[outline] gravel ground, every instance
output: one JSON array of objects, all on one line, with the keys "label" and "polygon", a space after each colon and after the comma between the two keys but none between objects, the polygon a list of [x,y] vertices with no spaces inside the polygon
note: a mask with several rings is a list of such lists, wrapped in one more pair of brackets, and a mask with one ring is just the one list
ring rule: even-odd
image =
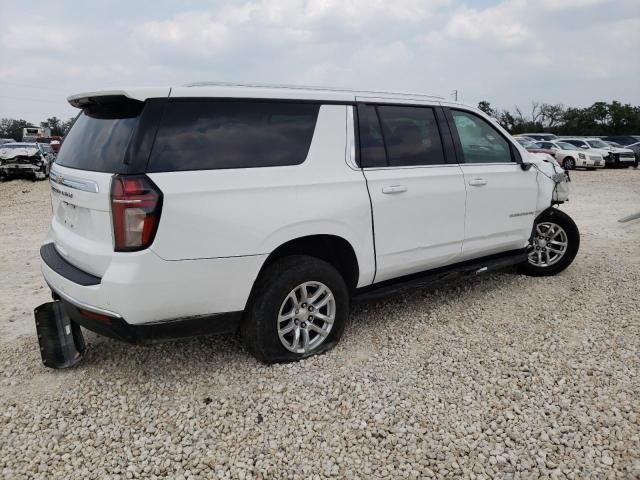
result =
[{"label": "gravel ground", "polygon": [[294,364],[265,367],[249,356],[235,336],[201,338],[137,348],[87,333],[88,351],[80,367],[65,371],[51,371],[41,366],[30,309],[48,299],[39,271],[36,251],[46,231],[50,208],[46,184],[17,181],[0,184],[0,237],[3,251],[0,266],[0,474],[2,478],[311,478],[640,478],[640,221],[620,224],[616,219],[640,210],[640,170],[575,172],[573,200],[565,207],[582,230],[582,248],[573,265],[560,276],[544,279],[501,273],[466,284],[358,306],[338,347],[329,354]]}]

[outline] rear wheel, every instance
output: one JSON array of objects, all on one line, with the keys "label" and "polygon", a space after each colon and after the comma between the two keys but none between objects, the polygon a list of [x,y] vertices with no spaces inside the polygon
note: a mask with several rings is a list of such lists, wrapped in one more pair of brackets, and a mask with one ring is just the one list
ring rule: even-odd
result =
[{"label": "rear wheel", "polygon": [[330,350],[336,344],[343,332],[349,310],[349,297],[347,287],[342,277],[334,267],[325,261],[309,256],[297,255],[283,258],[266,267],[256,282],[241,328],[241,333],[250,352],[257,358],[266,363],[288,362],[295,361]]},{"label": "rear wheel", "polygon": [[548,276],[557,274],[566,269],[573,261],[578,252],[580,243],[580,237],[578,228],[574,221],[565,213],[552,207],[540,215],[536,220],[532,237],[528,250],[528,260],[520,267],[523,273],[532,276]]},{"label": "rear wheel", "polygon": [[575,169],[576,166],[575,159],[571,157],[566,157],[563,161],[563,167],[567,170],[571,170]]}]

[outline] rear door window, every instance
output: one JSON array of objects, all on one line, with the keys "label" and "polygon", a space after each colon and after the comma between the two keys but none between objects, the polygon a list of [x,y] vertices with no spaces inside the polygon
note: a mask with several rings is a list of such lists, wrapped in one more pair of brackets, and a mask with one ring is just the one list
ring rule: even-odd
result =
[{"label": "rear door window", "polygon": [[389,166],[441,165],[446,163],[441,140],[433,109],[426,107],[379,106],[378,111],[387,150]]},{"label": "rear door window", "polygon": [[244,168],[294,165],[301,164],[306,159],[313,135],[320,105],[313,103],[238,101],[188,101],[170,101],[167,105],[150,157],[148,171],[154,172]]},{"label": "rear door window", "polygon": [[370,105],[359,105],[358,110],[360,145],[360,159],[362,168],[384,166],[395,167],[410,166],[439,165],[446,164],[442,143],[433,108],[425,107],[383,105],[376,106]]},{"label": "rear door window", "polygon": [[360,104],[358,108],[359,135],[360,145],[360,165],[362,168],[385,167],[387,164],[386,152],[382,133],[375,106]]}]

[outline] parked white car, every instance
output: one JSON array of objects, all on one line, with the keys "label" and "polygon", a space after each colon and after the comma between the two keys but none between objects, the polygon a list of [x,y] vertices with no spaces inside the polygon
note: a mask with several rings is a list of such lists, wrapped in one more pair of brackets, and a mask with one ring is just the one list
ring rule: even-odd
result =
[{"label": "parked white car", "polygon": [[617,148],[610,145],[598,138],[563,138],[558,140],[560,141],[571,144],[584,151],[588,151],[594,154],[601,155],[605,161],[605,166],[612,167],[629,167],[634,165],[636,159],[633,151],[625,148]]},{"label": "parked white car", "polygon": [[541,148],[552,149],[555,153],[555,158],[562,167],[568,170],[572,170],[576,168],[585,168],[589,170],[593,170],[597,168],[604,168],[605,164],[604,158],[599,154],[582,151],[572,144],[560,141],[540,141],[535,144]]},{"label": "parked white car", "polygon": [[426,95],[284,87],[195,84],[186,86],[93,92],[71,96],[68,102],[82,110],[64,142],[50,175],[53,213],[50,231],[41,249],[42,271],[56,301],[38,307],[35,314],[44,363],[57,368],[74,364],[84,349],[78,324],[99,333],[134,343],[168,337],[240,330],[250,352],[265,363],[292,361],[325,351],[340,339],[353,299],[372,299],[404,289],[430,287],[446,280],[473,277],[513,264],[529,275],[555,275],[571,265],[581,239],[574,221],[555,205],[567,200],[567,176],[553,159],[530,154],[494,121],[477,109]]}]

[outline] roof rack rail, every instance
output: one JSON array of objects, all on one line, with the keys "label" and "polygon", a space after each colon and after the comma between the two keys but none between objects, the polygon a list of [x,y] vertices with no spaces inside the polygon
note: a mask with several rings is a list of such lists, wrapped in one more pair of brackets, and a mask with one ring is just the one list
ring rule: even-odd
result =
[{"label": "roof rack rail", "polygon": [[355,92],[373,94],[385,94],[402,95],[440,99],[444,99],[444,97],[414,92],[385,91],[383,90],[363,90],[344,88],[320,86],[280,84],[273,84],[246,82],[232,82],[210,81],[188,83],[181,86],[186,87],[220,86],[225,87],[240,87],[267,88],[305,90],[331,91],[344,92]]}]

